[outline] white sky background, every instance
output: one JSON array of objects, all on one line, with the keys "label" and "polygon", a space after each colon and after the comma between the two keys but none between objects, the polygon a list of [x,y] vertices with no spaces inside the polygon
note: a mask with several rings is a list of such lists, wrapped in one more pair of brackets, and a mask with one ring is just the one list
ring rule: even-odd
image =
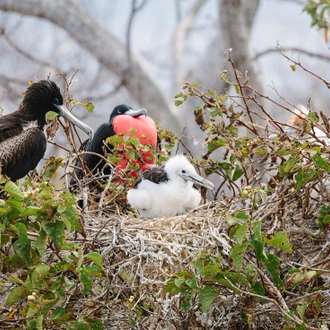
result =
[{"label": "white sky background", "polygon": [[[106,70],[101,68],[91,55],[81,50],[71,38],[61,29],[44,20],[7,13],[0,13],[0,25],[5,27],[8,34],[23,49],[38,58],[58,65],[61,69],[72,73],[80,66],[76,85],[72,91],[77,99],[84,100],[94,97],[95,113],[88,117],[84,116],[84,120],[95,129],[101,122],[106,121],[113,107],[120,103],[127,103],[136,106],[123,91],[115,97],[101,101],[97,100],[97,96],[111,90],[116,80]],[[328,45],[325,44],[322,33],[315,28],[310,27],[310,18],[306,13],[302,13],[302,6],[289,0],[262,0],[256,17],[251,40],[251,48],[254,53],[276,48],[277,41],[282,47],[295,47],[318,53],[329,55]],[[151,75],[167,96],[170,101],[174,103],[174,96],[171,90],[171,49],[173,34],[177,21],[175,7],[175,1],[149,0],[135,18],[132,33],[132,49],[142,57]],[[289,63],[278,53],[266,54],[257,61],[262,74],[265,94],[275,97],[270,85],[274,84],[280,93],[294,103],[306,103],[308,98],[312,97],[316,110],[322,109],[329,114],[327,107],[329,95],[326,86],[300,69],[293,73]],[[200,13],[195,25],[186,42],[185,66],[189,68],[200,61],[217,29],[217,0],[209,0]],[[127,22],[130,14],[131,1],[116,0],[77,0],[88,12],[100,22],[123,43],[125,42]],[[52,67],[44,68],[15,53],[0,36],[0,74],[9,77],[15,77],[23,82],[35,78],[44,79],[49,72],[56,73]],[[12,84],[17,99],[9,100],[8,90],[0,86],[0,104],[6,112],[15,111],[19,99],[21,99],[20,91],[26,88],[22,85]],[[324,78],[330,80],[329,63],[319,61],[301,54],[300,59],[304,65]],[[182,15],[190,7],[191,1],[181,1]],[[297,53],[292,55],[299,58]],[[213,73],[218,76],[220,72]]]}]

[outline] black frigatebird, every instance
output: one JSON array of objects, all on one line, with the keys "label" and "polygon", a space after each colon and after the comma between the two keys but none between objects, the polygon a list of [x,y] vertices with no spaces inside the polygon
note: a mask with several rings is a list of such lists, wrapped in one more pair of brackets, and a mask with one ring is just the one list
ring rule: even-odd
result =
[{"label": "black frigatebird", "polygon": [[[86,152],[82,158],[83,159],[88,171],[92,174],[99,172],[103,172],[103,174],[107,175],[111,173],[111,168],[109,167],[104,168],[106,161],[104,158],[97,156],[100,155],[106,158],[105,142],[108,137],[120,134],[137,137],[142,145],[150,144],[156,148],[157,142],[157,129],[155,123],[151,118],[147,116],[147,110],[145,109],[134,110],[129,105],[122,104],[115,107],[110,115],[109,122],[101,124],[97,129],[92,140],[86,140],[82,145],[81,150],[85,150]],[[86,172],[82,168],[81,162],[78,160],[75,166],[75,175],[78,180],[81,180]],[[154,158],[149,151],[143,152],[141,150],[141,155],[146,164],[154,164]],[[129,158],[125,158],[117,165],[121,168],[125,168]],[[71,187],[75,184],[76,180],[73,177],[71,181]]]},{"label": "black frigatebird", "polygon": [[[46,124],[46,112],[53,111],[67,119],[80,128],[92,138],[94,131],[71,114],[63,104],[63,98],[59,88],[53,81],[47,80],[41,80],[34,83],[27,89],[22,102],[19,107],[15,112],[0,117],[0,161],[1,173],[7,176],[14,181],[27,175],[30,170],[35,169],[39,162],[45,154],[46,148],[46,138],[43,129]],[[27,128],[32,122],[36,122],[36,127]]]},{"label": "black frigatebird", "polygon": [[176,155],[168,160],[162,167],[153,167],[145,171],[135,183],[133,187],[127,192],[127,200],[131,207],[137,209],[141,216],[148,218],[156,218],[166,216],[174,216],[188,212],[196,207],[200,204],[201,198],[200,192],[196,189],[195,185],[203,186],[209,189],[213,190],[214,186],[213,183],[198,175],[194,167],[184,155]]}]

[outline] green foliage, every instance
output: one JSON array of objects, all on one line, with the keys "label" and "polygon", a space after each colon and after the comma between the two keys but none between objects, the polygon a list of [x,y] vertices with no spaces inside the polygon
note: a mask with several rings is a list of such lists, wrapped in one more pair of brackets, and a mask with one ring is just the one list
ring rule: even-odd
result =
[{"label": "green foliage", "polygon": [[[231,239],[236,238],[236,243],[232,248],[229,254],[232,259],[232,267],[229,268],[226,261],[217,250],[209,251],[205,251],[201,250],[191,264],[196,270],[198,275],[186,270],[182,270],[169,279],[165,287],[165,291],[175,295],[180,294],[182,307],[186,311],[192,308],[196,308],[193,303],[197,300],[202,311],[206,312],[217,298],[221,291],[226,290],[231,290],[234,294],[239,294],[243,291],[258,295],[260,301],[262,302],[268,286],[259,276],[258,269],[270,275],[275,287],[285,290],[284,283],[288,287],[292,286],[293,279],[284,282],[280,274],[280,262],[277,256],[266,251],[274,247],[281,250],[286,253],[292,253],[292,246],[289,239],[285,233],[279,232],[269,238],[265,236],[261,231],[262,223],[259,221],[249,221],[249,216],[243,212],[238,212],[235,217],[229,219],[231,226]],[[306,275],[302,280],[295,279],[295,285],[310,281],[312,274],[306,280]],[[250,261],[253,255],[259,263],[259,267]]]},{"label": "green foliage", "polygon": [[91,103],[87,101],[82,102],[75,99],[72,99],[70,102],[73,107],[77,105],[82,105],[88,112],[92,113],[94,109],[94,107],[93,103]]},{"label": "green foliage", "polygon": [[308,0],[306,5],[303,10],[305,12],[309,15],[310,15],[312,20],[311,25],[312,26],[316,26],[320,29],[324,31],[324,37],[326,44],[328,41],[329,22],[330,14],[330,1],[328,0]]},{"label": "green foliage", "polygon": [[[89,295],[96,279],[105,280],[105,275],[102,265],[102,256],[95,252],[85,253],[78,243],[66,243],[66,236],[75,231],[80,232],[82,228],[79,219],[79,213],[75,205],[76,201],[67,190],[59,191],[50,183],[46,181],[38,183],[27,179],[20,187],[13,182],[4,180],[1,185],[3,199],[1,200],[0,217],[0,264],[1,272],[5,274],[13,274],[7,279],[12,283],[11,290],[6,300],[7,305],[17,310],[26,320],[26,326],[30,329],[44,329],[46,324],[54,326],[67,323],[67,329],[104,329],[101,320],[85,319],[81,321],[75,321],[75,312],[71,304],[63,307],[73,296],[78,294],[77,286],[81,286],[81,295]],[[53,158],[53,162],[46,165],[43,172],[44,178],[50,179],[52,174],[58,168],[60,161]],[[54,254],[53,261],[45,263],[48,254]],[[22,301],[26,302],[23,308]]]},{"label": "green foliage", "polygon": [[321,230],[326,231],[330,228],[330,204],[326,205],[322,205],[319,212],[318,222],[318,226]]},{"label": "green foliage", "polygon": [[[322,180],[330,171],[330,166],[326,157],[327,151],[321,143],[312,143],[285,135],[273,140],[265,138],[265,133],[257,130],[252,121],[247,123],[246,118],[253,119],[247,104],[245,111],[238,111],[232,106],[225,105],[226,97],[219,95],[214,91],[201,91],[196,84],[185,83],[181,92],[176,97],[180,105],[191,97],[200,98],[201,104],[195,107],[194,112],[195,121],[205,136],[203,147],[205,151],[201,158],[200,165],[206,174],[220,177],[219,193],[224,185],[230,191],[213,197],[227,201],[231,198],[237,200],[238,208],[222,211],[229,225],[228,234],[232,244],[228,254],[229,258],[224,258],[218,250],[206,251],[201,250],[191,263],[192,269],[188,267],[175,274],[166,284],[165,291],[175,295],[180,294],[182,309],[186,312],[199,308],[204,312],[208,311],[221,292],[229,290],[251,304],[251,310],[242,306],[242,322],[250,323],[254,315],[251,311],[257,304],[266,301],[270,289],[273,296],[275,290],[279,296],[285,291],[300,286],[313,283],[323,272],[298,268],[285,276],[281,267],[281,262],[294,252],[294,246],[287,230],[273,230],[268,234],[269,227],[254,214],[260,214],[260,209],[267,210],[267,203],[272,204],[272,198],[284,198],[306,190]],[[286,323],[290,324],[295,320],[294,330],[305,328],[306,311],[311,305],[304,301],[299,306],[291,307],[285,316]],[[312,134],[314,125],[319,125],[319,119],[316,113],[309,111],[305,121],[299,128],[303,136],[316,137]],[[259,172],[263,164],[278,164],[268,184],[258,185],[255,173]],[[323,205],[320,210],[319,219],[319,229],[327,230],[330,223],[330,206]],[[236,82],[231,82],[226,73],[220,77],[236,89],[236,93],[242,95],[242,87]],[[320,313],[320,304],[318,299],[315,303],[315,313]],[[247,133],[243,137],[239,127],[244,127]],[[277,215],[277,208],[272,212]]]}]

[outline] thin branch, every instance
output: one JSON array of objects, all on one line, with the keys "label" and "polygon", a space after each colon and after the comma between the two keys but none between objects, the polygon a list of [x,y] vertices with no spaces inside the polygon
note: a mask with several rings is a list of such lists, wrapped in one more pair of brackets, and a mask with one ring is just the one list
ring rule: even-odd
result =
[{"label": "thin branch", "polygon": [[281,51],[289,51],[296,52],[315,58],[325,61],[330,61],[330,56],[325,55],[316,53],[306,50],[299,48],[290,47],[290,48],[283,49],[279,50],[278,48],[274,49],[276,48],[267,49],[263,51],[256,54],[253,58],[254,62],[255,61],[264,56],[272,53],[281,53]]},{"label": "thin branch", "polygon": [[193,24],[195,19],[199,12],[202,7],[207,1],[203,0],[196,0],[187,16],[181,20],[175,29],[175,33],[173,39],[174,39],[173,44],[174,44],[173,55],[173,87],[174,91],[181,82],[182,76],[183,76],[182,71],[182,63],[184,55],[184,46],[186,37],[190,30]]},{"label": "thin branch", "polygon": [[330,83],[326,80],[321,77],[312,71],[304,67],[300,62],[301,61],[296,61],[291,58],[285,54],[283,50],[281,49],[279,45],[277,45],[277,48],[280,52],[282,56],[297,66],[298,66],[306,72],[310,74],[320,80],[326,85],[329,90],[330,88]]},{"label": "thin branch", "polygon": [[126,49],[128,66],[128,70],[132,69],[131,68],[132,62],[131,41],[131,35],[133,23],[135,17],[138,11],[140,11],[147,2],[149,0],[143,0],[139,6],[136,5],[137,0],[133,0],[132,3],[130,16],[128,22],[126,34]]},{"label": "thin branch", "polygon": [[58,69],[55,64],[39,59],[35,57],[31,54],[24,50],[13,41],[6,32],[5,29],[6,28],[0,28],[1,32],[0,35],[2,35],[5,41],[18,53],[22,56],[30,60],[31,61],[36,63],[42,66],[47,66],[52,68],[56,71],[59,71],[59,67]]}]

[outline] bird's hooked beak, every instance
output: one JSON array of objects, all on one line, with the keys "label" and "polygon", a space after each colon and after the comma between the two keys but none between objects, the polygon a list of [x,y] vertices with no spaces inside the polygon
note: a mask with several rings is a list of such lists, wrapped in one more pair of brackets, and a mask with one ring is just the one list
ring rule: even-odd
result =
[{"label": "bird's hooked beak", "polygon": [[72,114],[64,105],[60,105],[54,104],[54,105],[57,109],[58,114],[62,116],[68,120],[72,123],[77,126],[87,134],[89,135],[89,139],[91,140],[93,138],[94,134],[93,130],[87,125],[82,122],[74,116]]},{"label": "bird's hooked beak", "polygon": [[204,187],[208,189],[213,190],[214,188],[214,184],[208,180],[202,177],[196,173],[185,173],[179,172],[178,175],[187,181],[190,181],[196,184]]},{"label": "bird's hooked beak", "polygon": [[124,115],[128,115],[132,117],[137,117],[143,115],[147,116],[147,110],[144,108],[140,109],[136,109],[138,110],[130,109],[124,113]]}]

